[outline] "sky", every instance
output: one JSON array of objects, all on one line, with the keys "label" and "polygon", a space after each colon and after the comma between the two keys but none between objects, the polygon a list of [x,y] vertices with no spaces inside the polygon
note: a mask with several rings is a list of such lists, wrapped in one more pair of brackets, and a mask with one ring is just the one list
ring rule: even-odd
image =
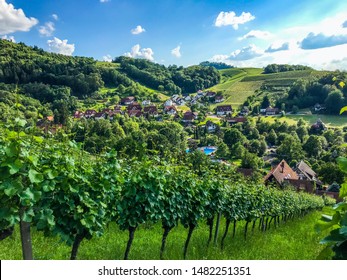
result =
[{"label": "sky", "polygon": [[304,64],[318,69],[335,70],[347,70],[347,1],[314,0],[190,0],[33,0],[0,0],[0,38],[37,46],[45,50],[62,54],[92,57],[98,60],[110,61],[114,58],[122,55],[148,59],[154,62],[166,65],[194,65],[206,60],[226,63],[238,67],[264,67],[270,63]]}]

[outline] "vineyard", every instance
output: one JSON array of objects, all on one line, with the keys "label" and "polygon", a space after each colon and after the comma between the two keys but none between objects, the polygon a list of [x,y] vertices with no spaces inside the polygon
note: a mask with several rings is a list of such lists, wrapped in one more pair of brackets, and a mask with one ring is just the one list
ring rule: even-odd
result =
[{"label": "vineyard", "polygon": [[14,227],[19,224],[24,259],[32,259],[31,227],[48,235],[55,235],[71,247],[71,259],[76,259],[82,240],[101,236],[108,225],[112,222],[116,222],[121,230],[128,231],[129,237],[123,259],[128,259],[135,233],[141,224],[161,222],[163,231],[160,254],[160,258],[164,258],[167,237],[172,229],[181,224],[188,229],[183,255],[186,259],[191,237],[199,222],[206,221],[209,226],[209,238],[206,243],[216,243],[222,215],[226,223],[221,245],[222,249],[231,225],[232,236],[239,222],[242,221],[244,239],[251,229],[265,231],[271,226],[276,227],[283,221],[304,215],[313,210],[323,208],[325,203],[333,203],[317,196],[258,185],[250,185],[234,178],[226,172],[218,172],[211,170],[203,174],[195,173],[187,166],[173,163],[163,162],[156,158],[124,161],[118,160],[115,151],[108,151],[99,155],[91,155],[83,151],[80,146],[68,140],[65,134],[58,135],[57,139],[34,136],[29,132],[24,132],[25,121],[17,119],[14,127],[0,130],[0,240],[4,239],[12,234]]}]

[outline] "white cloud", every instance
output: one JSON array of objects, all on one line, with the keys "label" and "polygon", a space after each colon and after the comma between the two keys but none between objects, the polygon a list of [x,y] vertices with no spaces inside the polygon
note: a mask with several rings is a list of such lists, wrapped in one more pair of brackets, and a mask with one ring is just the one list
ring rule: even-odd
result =
[{"label": "white cloud", "polygon": [[347,34],[333,35],[326,35],[322,33],[316,34],[312,32],[311,32],[301,41],[300,45],[302,49],[314,49],[331,47],[333,46],[347,44]]},{"label": "white cloud", "polygon": [[280,51],[289,50],[290,46],[290,43],[288,42],[275,42],[271,44],[265,51],[265,52],[270,53],[276,52]]},{"label": "white cloud", "polygon": [[48,40],[47,42],[49,49],[49,51],[61,54],[68,55],[72,55],[75,49],[75,45],[73,44],[67,44],[68,40],[61,40],[58,38],[54,37],[52,40]]},{"label": "white cloud", "polygon": [[8,4],[5,0],[0,0],[0,35],[4,35],[19,31],[29,31],[32,27],[38,23],[38,19],[31,17],[29,18],[25,16],[24,11],[21,9],[15,9],[15,8],[12,4]]},{"label": "white cloud", "polygon": [[55,30],[54,23],[52,22],[46,22],[45,25],[39,27],[39,33],[43,36],[49,37],[52,36],[52,35]]},{"label": "white cloud", "polygon": [[332,60],[330,64],[330,70],[347,70],[347,57],[345,57],[341,59]]},{"label": "white cloud", "polygon": [[102,3],[110,2],[110,0],[100,0],[101,4]]},{"label": "white cloud", "polygon": [[246,34],[242,37],[240,38],[241,40],[254,38],[261,39],[268,39],[272,35],[271,33],[267,31],[256,30],[252,30]]},{"label": "white cloud", "polygon": [[131,48],[131,52],[128,52],[123,55],[134,58],[143,58],[152,61],[154,60],[154,56],[153,58],[154,53],[152,49],[150,48],[141,48],[139,44],[136,45]]},{"label": "white cloud", "polygon": [[16,42],[14,36],[11,36],[5,35],[0,38],[6,40],[13,42]]},{"label": "white cloud", "polygon": [[59,20],[59,18],[57,14],[52,14],[52,18],[57,21]]},{"label": "white cloud", "polygon": [[218,27],[231,25],[235,30],[238,29],[238,26],[245,23],[255,19],[255,16],[248,12],[242,12],[241,16],[236,16],[236,14],[233,10],[229,12],[220,12],[215,22],[215,26]]},{"label": "white cloud", "polygon": [[103,57],[103,61],[110,62],[112,62],[112,56],[108,54],[104,56]]},{"label": "white cloud", "polygon": [[229,55],[214,55],[210,60],[210,61],[217,62],[226,62],[229,57]]},{"label": "white cloud", "polygon": [[247,47],[242,48],[241,50],[237,50],[231,53],[230,57],[228,58],[231,60],[241,61],[242,60],[248,60],[256,57],[261,56],[265,53],[264,52],[253,44],[252,44]]},{"label": "white cloud", "polygon": [[180,58],[181,56],[181,54],[180,50],[181,46],[180,45],[175,48],[171,50],[171,54],[177,58]]},{"label": "white cloud", "polygon": [[133,35],[137,35],[142,33],[146,31],[142,26],[138,25],[137,27],[131,30],[131,32]]}]

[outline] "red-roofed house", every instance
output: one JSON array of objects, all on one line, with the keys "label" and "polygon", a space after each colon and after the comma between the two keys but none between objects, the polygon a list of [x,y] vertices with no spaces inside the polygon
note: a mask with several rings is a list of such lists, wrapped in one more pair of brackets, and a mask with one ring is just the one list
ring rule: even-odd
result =
[{"label": "red-roofed house", "polygon": [[243,123],[247,121],[247,118],[245,117],[232,117],[234,118],[229,118],[226,120],[230,125],[238,123]]},{"label": "red-roofed house", "polygon": [[83,117],[84,117],[84,113],[81,111],[76,111],[74,114],[74,118],[79,119]]},{"label": "red-roofed house", "polygon": [[143,111],[144,111],[144,113],[147,117],[150,116],[154,117],[158,116],[158,110],[156,106],[154,105],[149,106],[145,107]]},{"label": "red-roofed house", "polygon": [[270,171],[264,178],[265,185],[266,184],[270,182],[274,182],[279,185],[282,185],[285,181],[286,180],[297,180],[300,178],[299,177],[295,171],[289,166],[285,160],[282,160],[279,164]]},{"label": "red-roofed house", "polygon": [[177,113],[177,109],[173,106],[165,106],[164,108],[164,112],[167,114],[171,115],[175,115]]},{"label": "red-roofed house", "polygon": [[83,115],[87,118],[90,118],[95,116],[97,112],[94,110],[86,110],[85,114]]},{"label": "red-roofed house", "polygon": [[122,105],[128,105],[132,104],[135,100],[135,97],[130,96],[128,97],[122,98],[120,102]]}]

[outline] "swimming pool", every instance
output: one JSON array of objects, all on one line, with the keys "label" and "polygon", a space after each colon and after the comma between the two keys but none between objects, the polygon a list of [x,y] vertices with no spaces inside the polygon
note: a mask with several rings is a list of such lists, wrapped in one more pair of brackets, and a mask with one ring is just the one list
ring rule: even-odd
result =
[{"label": "swimming pool", "polygon": [[[202,147],[196,148],[199,150],[203,152],[207,155],[211,155],[213,153],[217,150],[217,147],[211,146],[205,146],[207,147]],[[187,153],[191,150],[187,149],[186,150]]]}]

